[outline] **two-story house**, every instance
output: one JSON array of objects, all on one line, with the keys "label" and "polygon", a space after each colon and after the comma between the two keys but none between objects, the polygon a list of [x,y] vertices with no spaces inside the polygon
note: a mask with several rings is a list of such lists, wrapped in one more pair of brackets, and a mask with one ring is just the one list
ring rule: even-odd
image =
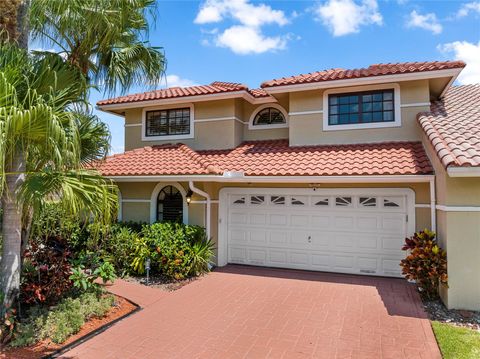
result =
[{"label": "two-story house", "polygon": [[125,153],[112,156],[98,166],[101,173],[117,182],[121,193],[119,219],[126,221],[181,221],[204,226],[217,245],[216,263],[221,266],[231,263],[394,277],[401,276],[399,262],[405,255],[401,248],[405,238],[424,228],[434,229],[448,253],[449,288],[443,288],[443,298],[450,308],[480,309],[480,86],[451,86],[466,64],[458,62],[378,64],[366,68],[349,70],[335,69],[266,81],[257,90],[238,83],[216,82],[203,86],[177,87],[103,100],[98,103],[99,109],[125,118]]}]

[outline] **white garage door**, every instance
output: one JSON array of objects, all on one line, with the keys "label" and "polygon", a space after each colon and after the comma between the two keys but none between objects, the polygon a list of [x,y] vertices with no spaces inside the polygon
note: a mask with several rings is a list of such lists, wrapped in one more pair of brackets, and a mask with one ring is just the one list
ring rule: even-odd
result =
[{"label": "white garage door", "polygon": [[281,189],[264,188],[258,189],[230,188],[222,190],[220,204],[220,241],[219,250],[220,262],[349,273],[388,276],[401,276],[399,262],[405,255],[401,248],[405,238],[414,232],[414,192],[408,189]]}]

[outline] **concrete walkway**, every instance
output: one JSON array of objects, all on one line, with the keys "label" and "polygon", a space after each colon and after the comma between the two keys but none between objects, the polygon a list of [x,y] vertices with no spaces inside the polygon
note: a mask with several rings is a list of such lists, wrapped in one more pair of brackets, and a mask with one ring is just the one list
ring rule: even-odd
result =
[{"label": "concrete walkway", "polygon": [[100,358],[104,359],[115,358],[209,358],[326,358],[441,359],[440,353],[431,328],[417,293],[405,280],[358,276],[228,265],[174,292],[166,292],[118,280],[111,290],[140,304],[143,310],[116,324],[111,328],[65,354],[60,358]]}]

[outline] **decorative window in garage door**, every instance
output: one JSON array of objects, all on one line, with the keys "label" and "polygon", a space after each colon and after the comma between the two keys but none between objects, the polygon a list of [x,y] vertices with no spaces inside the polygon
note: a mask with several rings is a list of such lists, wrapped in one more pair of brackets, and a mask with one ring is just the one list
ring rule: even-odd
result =
[{"label": "decorative window in garage door", "polygon": [[335,205],[339,207],[347,207],[352,206],[352,197],[336,197],[335,201]]},{"label": "decorative window in garage door", "polygon": [[383,201],[383,206],[387,208],[397,208],[401,207],[402,199],[403,198],[397,197],[385,197]]},{"label": "decorative window in garage door", "polygon": [[314,205],[317,206],[328,206],[330,201],[329,202],[329,197],[315,197],[314,199],[313,197]]},{"label": "decorative window in garage door", "polygon": [[375,197],[361,197],[360,196],[359,201],[360,206],[365,207],[376,207],[377,203],[377,198]]},{"label": "decorative window in garage door", "polygon": [[264,203],[265,201],[265,196],[251,196],[250,201],[250,203],[256,205],[260,205]]},{"label": "decorative window in garage door", "polygon": [[307,197],[303,196],[292,196],[291,199],[291,205],[298,206],[303,206],[305,205],[307,201]]},{"label": "decorative window in garage door", "polygon": [[233,204],[245,204],[246,202],[246,197],[244,196],[233,196],[232,199]]},{"label": "decorative window in garage door", "polygon": [[285,205],[286,201],[285,200],[285,196],[271,196],[270,199],[271,203],[275,205]]}]

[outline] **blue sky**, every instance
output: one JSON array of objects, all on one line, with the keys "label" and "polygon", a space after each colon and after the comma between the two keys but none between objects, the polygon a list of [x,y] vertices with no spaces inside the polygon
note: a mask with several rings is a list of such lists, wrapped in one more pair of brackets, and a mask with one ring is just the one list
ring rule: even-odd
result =
[{"label": "blue sky", "polygon": [[[168,63],[165,82],[170,86],[186,86],[194,84],[206,84],[216,80],[246,83],[249,87],[258,87],[262,81],[274,78],[330,68],[355,68],[367,66],[374,63],[435,60],[460,59],[468,63],[463,76],[458,79],[460,83],[480,83],[480,0],[462,1],[364,0],[285,1],[220,0],[197,1],[160,1],[158,3],[158,15],[155,23],[151,23],[149,38],[152,45],[163,47]],[[124,131],[123,118],[96,112],[109,126],[112,133],[112,152],[123,152]],[[98,93],[92,93],[90,102],[94,103],[105,96]],[[128,92],[142,92],[143,88],[135,88]]]}]

